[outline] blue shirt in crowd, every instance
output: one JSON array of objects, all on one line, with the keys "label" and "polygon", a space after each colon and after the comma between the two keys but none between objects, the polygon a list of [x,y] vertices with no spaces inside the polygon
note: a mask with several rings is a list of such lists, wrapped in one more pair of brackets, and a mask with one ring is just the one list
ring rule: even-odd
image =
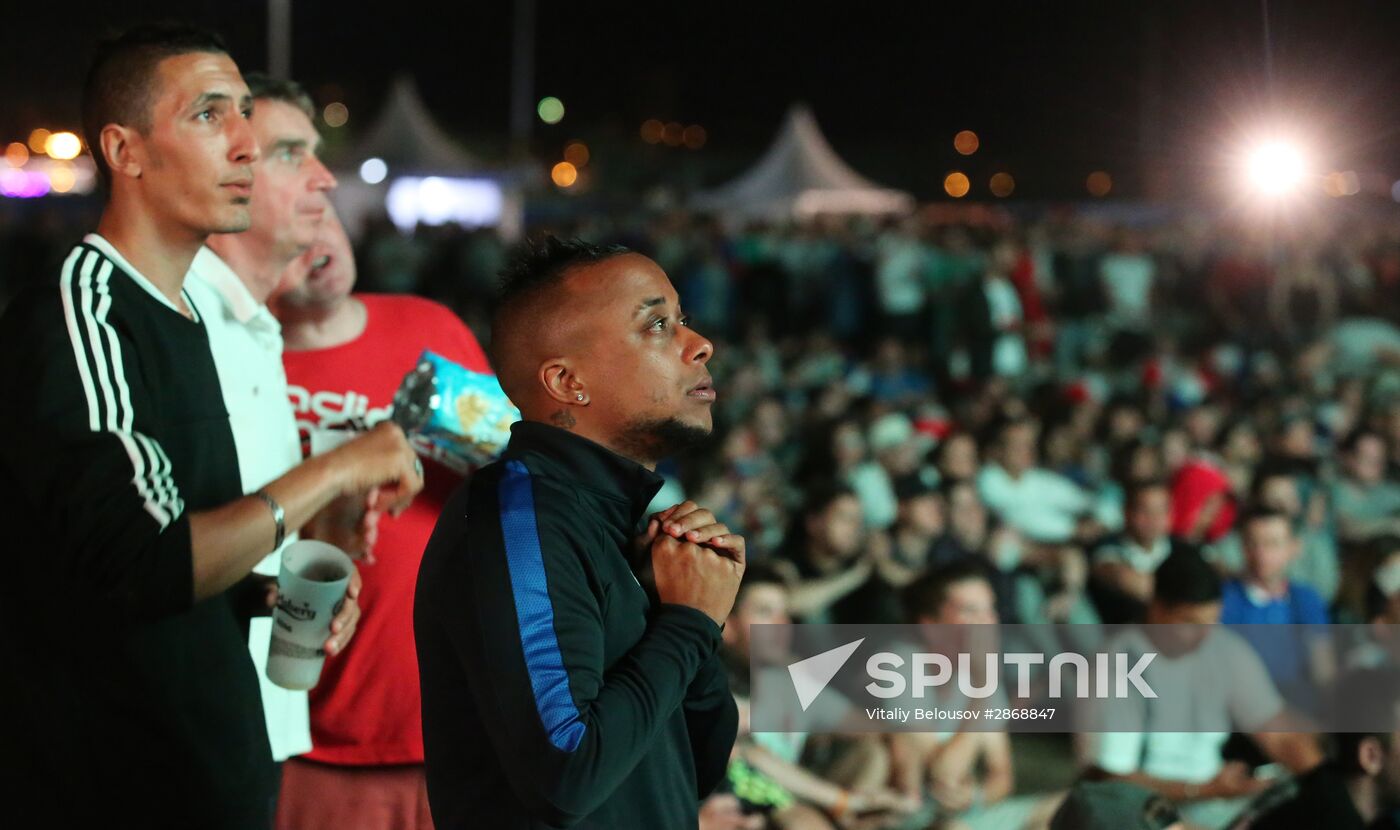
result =
[{"label": "blue shirt in crowd", "polygon": [[[1272,596],[1236,577],[1224,584],[1221,623],[1228,625],[1325,625],[1329,623],[1329,614],[1326,603],[1313,588],[1291,581],[1284,596]],[[1307,711],[1316,701],[1310,677],[1307,631],[1299,630],[1291,632],[1293,636],[1245,627],[1237,630],[1256,650],[1282,694],[1292,703]]]}]

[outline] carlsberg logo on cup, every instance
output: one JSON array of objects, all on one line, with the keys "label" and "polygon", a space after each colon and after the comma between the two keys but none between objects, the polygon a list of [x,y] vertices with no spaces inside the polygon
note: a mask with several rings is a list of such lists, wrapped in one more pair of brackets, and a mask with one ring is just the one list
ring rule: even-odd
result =
[{"label": "carlsberg logo on cup", "polygon": [[[288,597],[280,595],[276,606],[280,614],[298,621],[307,621],[314,620],[317,612],[306,604],[298,604]],[[284,630],[290,631],[290,625],[284,623],[282,626]]]},{"label": "carlsberg logo on cup", "polygon": [[278,583],[278,601],[272,615],[273,624],[266,674],[271,681],[287,689],[308,690],[317,684],[325,657],[322,645],[330,635],[330,624],[343,605],[345,593],[354,565],[348,556],[332,545],[314,540],[299,540],[286,548],[282,555]]}]

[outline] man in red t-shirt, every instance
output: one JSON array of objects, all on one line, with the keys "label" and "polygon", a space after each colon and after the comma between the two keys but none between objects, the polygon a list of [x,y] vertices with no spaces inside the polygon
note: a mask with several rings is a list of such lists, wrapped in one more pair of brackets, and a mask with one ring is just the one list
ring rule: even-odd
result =
[{"label": "man in red t-shirt", "polygon": [[[423,492],[400,517],[380,516],[371,566],[366,559],[360,603],[363,613],[356,638],[337,661],[328,663],[318,686],[310,692],[313,750],[285,765],[276,826],[288,830],[432,827],[426,796],[419,682],[412,619],[415,583],[421,557],[441,508],[461,478],[437,464],[427,463]],[[415,296],[351,294],[356,276],[351,247],[340,221],[331,213],[318,243],[292,266],[272,306],[283,327],[285,366],[290,397],[302,436],[342,424],[363,430],[388,416],[393,394],[425,348],[477,372],[491,372],[486,356],[469,328],[447,307]]]}]

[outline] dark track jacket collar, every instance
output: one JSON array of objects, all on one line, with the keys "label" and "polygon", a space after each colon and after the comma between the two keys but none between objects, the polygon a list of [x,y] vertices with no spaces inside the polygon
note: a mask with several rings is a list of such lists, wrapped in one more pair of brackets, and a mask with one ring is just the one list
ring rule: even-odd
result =
[{"label": "dark track jacket collar", "polygon": [[626,501],[630,507],[630,519],[633,525],[637,524],[664,481],[661,476],[593,441],[557,427],[537,422],[521,421],[511,427],[511,439],[502,456],[503,460],[521,459],[527,453],[545,459],[554,473],[611,498]]}]

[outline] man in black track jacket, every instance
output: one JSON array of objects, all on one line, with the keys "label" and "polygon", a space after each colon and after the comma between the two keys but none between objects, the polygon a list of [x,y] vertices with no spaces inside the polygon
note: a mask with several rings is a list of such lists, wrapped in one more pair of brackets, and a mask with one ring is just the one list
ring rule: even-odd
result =
[{"label": "man in black track jacket", "polygon": [[[690,328],[667,276],[650,259],[621,250],[546,238],[508,269],[493,332],[492,354],[502,385],[524,416],[501,460],[477,472],[445,507],[421,565],[415,608],[430,804],[439,830],[466,828],[695,828],[699,802],[722,778],[736,733],[737,714],[717,652],[721,625],[733,603],[743,569],[745,541],[690,501],[641,521],[662,480],[653,472],[657,461],[710,433],[714,392],[706,366],[714,347]],[[633,573],[638,565],[650,567],[649,592]]]}]

